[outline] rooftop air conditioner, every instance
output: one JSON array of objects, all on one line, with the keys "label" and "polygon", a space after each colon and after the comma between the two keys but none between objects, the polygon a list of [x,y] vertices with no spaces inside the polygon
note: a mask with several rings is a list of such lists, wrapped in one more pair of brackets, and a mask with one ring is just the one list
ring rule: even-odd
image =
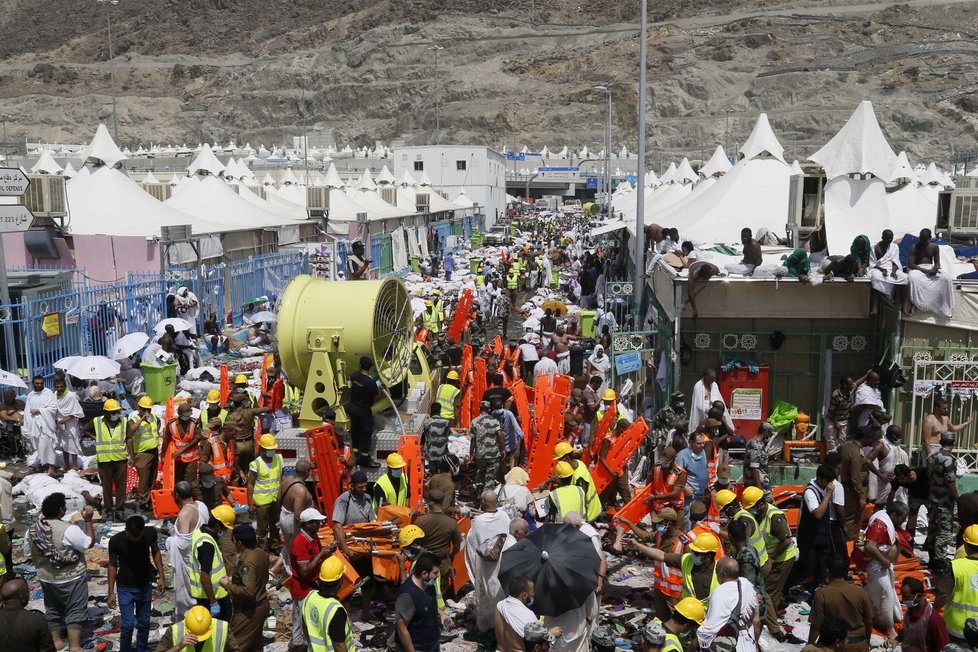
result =
[{"label": "rooftop air conditioner", "polygon": [[391,188],[385,187],[379,189],[380,197],[387,203],[395,207],[397,203],[397,199],[396,188]]},{"label": "rooftop air conditioner", "polygon": [[145,191],[157,200],[161,202],[168,200],[172,195],[172,188],[169,184],[163,183],[158,183],[152,184],[142,184]]},{"label": "rooftop air conditioner", "polygon": [[418,213],[429,213],[429,195],[426,193],[416,193],[416,209]]},{"label": "rooftop air conditioner", "polygon": [[306,206],[307,210],[316,211],[324,211],[329,209],[329,197],[330,187],[325,187],[307,186],[306,191]]},{"label": "rooftop air conditioner", "polygon": [[65,181],[64,176],[43,174],[35,175],[28,175],[30,183],[26,193],[17,199],[17,203],[25,205],[35,216],[58,217],[64,217],[67,213],[66,204]]},{"label": "rooftop air conditioner", "polygon": [[191,239],[191,225],[175,225],[173,226],[161,226],[161,239],[168,242],[173,242],[186,241]]},{"label": "rooftop air conditioner", "polygon": [[964,188],[958,187],[950,191],[950,203],[947,216],[949,233],[951,237],[965,236],[972,237],[978,235],[978,188]]}]

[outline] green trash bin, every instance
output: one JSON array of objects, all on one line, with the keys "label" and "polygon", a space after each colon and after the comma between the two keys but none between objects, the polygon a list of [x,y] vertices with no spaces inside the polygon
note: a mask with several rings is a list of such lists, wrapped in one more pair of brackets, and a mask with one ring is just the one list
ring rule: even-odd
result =
[{"label": "green trash bin", "polygon": [[473,249],[482,246],[482,242],[483,240],[484,234],[478,232],[474,232],[471,237],[471,246]]},{"label": "green trash bin", "polygon": [[473,257],[469,259],[470,265],[470,273],[475,274],[477,273],[479,269],[482,265],[482,259],[478,257]]},{"label": "green trash bin", "polygon": [[417,273],[421,272],[420,260],[420,256],[411,256],[411,266],[412,272]]},{"label": "green trash bin", "polygon": [[143,364],[141,368],[144,374],[146,393],[157,403],[164,403],[176,393],[176,378],[177,364],[172,364],[160,366],[147,364]]},{"label": "green trash bin", "polygon": [[596,311],[588,310],[582,310],[580,313],[580,323],[582,336],[586,338],[591,338],[595,337],[595,321]]}]

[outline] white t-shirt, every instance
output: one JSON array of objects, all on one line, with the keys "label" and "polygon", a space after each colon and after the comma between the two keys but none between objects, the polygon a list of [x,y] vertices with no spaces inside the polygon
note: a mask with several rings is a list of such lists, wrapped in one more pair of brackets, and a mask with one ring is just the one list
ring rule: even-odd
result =
[{"label": "white t-shirt", "polygon": [[[737,652],[756,652],[757,648],[752,621],[753,614],[758,608],[758,597],[751,583],[746,578],[738,578],[737,582],[729,581],[718,586],[711,594],[705,621],[697,630],[697,638],[702,649],[709,649],[718,633],[727,623],[730,616],[740,600],[740,629],[736,648]],[[741,589],[738,593],[738,583]]]},{"label": "white t-shirt", "polygon": [[92,545],[92,539],[85,532],[78,523],[74,523],[65,530],[62,541],[63,545],[71,547],[80,553],[84,553]]},{"label": "white t-shirt", "polygon": [[528,343],[520,344],[521,355],[522,359],[528,362],[540,360],[536,347],[532,344]]}]

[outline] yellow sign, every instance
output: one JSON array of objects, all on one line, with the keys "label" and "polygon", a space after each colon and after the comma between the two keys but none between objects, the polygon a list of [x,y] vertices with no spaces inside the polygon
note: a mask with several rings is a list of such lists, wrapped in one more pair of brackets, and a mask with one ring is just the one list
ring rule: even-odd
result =
[{"label": "yellow sign", "polygon": [[52,338],[60,336],[61,332],[60,313],[50,313],[43,316],[42,326],[41,328],[47,338]]}]

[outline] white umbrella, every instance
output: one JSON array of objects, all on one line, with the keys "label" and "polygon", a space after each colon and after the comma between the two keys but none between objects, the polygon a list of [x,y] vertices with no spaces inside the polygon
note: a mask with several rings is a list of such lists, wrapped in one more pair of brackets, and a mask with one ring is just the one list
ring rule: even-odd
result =
[{"label": "white umbrella", "polygon": [[139,351],[146,346],[149,341],[149,336],[141,332],[137,332],[128,334],[118,339],[112,349],[111,358],[115,360],[126,358]]},{"label": "white umbrella", "polygon": [[193,327],[187,320],[179,318],[169,318],[161,321],[154,326],[154,332],[157,334],[162,334],[168,325],[172,325],[176,332],[189,330]]},{"label": "white umbrella", "polygon": [[277,316],[270,311],[261,311],[250,316],[251,323],[270,322],[277,322]]},{"label": "white umbrella", "polygon": [[27,384],[22,378],[17,375],[7,371],[0,369],[0,385],[8,386],[27,389]]},{"label": "white umbrella", "polygon": [[65,370],[67,374],[80,379],[89,380],[100,380],[114,377],[119,373],[121,368],[119,363],[104,356],[87,356],[77,361]]},{"label": "white umbrella", "polygon": [[55,369],[64,370],[71,366],[84,358],[81,356],[67,356],[56,361],[53,366]]}]

